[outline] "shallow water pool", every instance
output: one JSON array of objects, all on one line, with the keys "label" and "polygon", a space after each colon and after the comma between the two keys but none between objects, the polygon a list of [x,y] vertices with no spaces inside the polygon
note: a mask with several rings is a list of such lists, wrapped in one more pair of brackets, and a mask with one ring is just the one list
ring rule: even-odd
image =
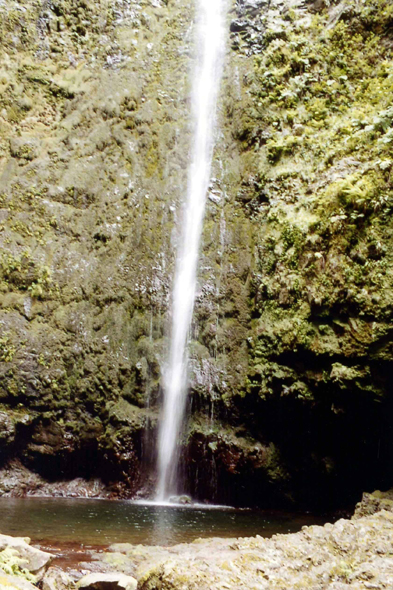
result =
[{"label": "shallow water pool", "polygon": [[258,535],[269,537],[276,533],[297,532],[303,525],[323,524],[329,519],[306,514],[296,514],[268,511],[237,510],[223,507],[215,508],[200,506],[169,506],[145,505],[127,501],[51,498],[28,498],[24,499],[0,498],[0,533],[18,536],[29,536],[33,542],[48,544],[73,544],[93,546],[102,546],[122,542],[152,545],[171,545],[183,542],[190,542],[199,537],[233,537]]}]

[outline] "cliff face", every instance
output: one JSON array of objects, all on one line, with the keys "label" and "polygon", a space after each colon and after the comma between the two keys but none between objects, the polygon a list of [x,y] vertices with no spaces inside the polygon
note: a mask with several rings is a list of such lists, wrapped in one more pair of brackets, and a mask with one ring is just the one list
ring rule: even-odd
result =
[{"label": "cliff face", "polygon": [[[248,0],[231,6],[228,52],[220,109],[216,151],[205,222],[191,351],[191,422],[184,438],[184,466],[191,493],[203,499],[263,505],[291,501],[324,505],[352,499],[363,489],[388,485],[392,479],[391,417],[392,413],[392,219],[393,113],[392,6],[383,0],[333,4]],[[120,493],[131,494],[144,485],[150,456],[146,439],[155,436],[160,377],[167,347],[168,308],[189,149],[189,72],[193,38],[193,4],[186,2],[15,2],[1,3],[0,174],[1,305],[0,316],[0,430],[2,463],[17,459],[46,478],[100,477]]]},{"label": "cliff face", "polygon": [[171,277],[174,220],[178,215],[178,202],[184,186],[188,144],[188,73],[191,7],[185,2],[170,8],[161,3],[70,2],[5,3],[2,7],[2,88],[1,111],[2,157],[1,161],[2,239],[1,384],[4,421],[7,429],[5,455],[17,455],[52,478],[104,472],[115,479],[128,477],[127,488],[134,489],[139,475],[140,434],[145,424],[145,392],[156,392],[164,323]]}]

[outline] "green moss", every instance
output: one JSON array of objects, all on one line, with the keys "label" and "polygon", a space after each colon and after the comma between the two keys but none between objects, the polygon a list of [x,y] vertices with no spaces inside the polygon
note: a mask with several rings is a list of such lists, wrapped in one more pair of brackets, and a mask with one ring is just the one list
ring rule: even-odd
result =
[{"label": "green moss", "polygon": [[10,333],[5,333],[0,338],[0,360],[4,362],[11,362],[16,354],[16,349],[15,345],[11,342],[10,337]]},{"label": "green moss", "polygon": [[9,575],[21,577],[30,582],[36,585],[37,581],[37,577],[32,574],[26,569],[22,566],[26,564],[26,560],[20,557],[18,550],[11,547],[6,547],[6,549],[0,551],[0,568],[4,573]]}]

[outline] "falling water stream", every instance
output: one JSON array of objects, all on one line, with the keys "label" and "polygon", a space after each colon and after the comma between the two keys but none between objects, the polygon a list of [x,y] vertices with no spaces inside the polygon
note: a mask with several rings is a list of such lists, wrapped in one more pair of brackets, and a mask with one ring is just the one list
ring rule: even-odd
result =
[{"label": "falling water stream", "polygon": [[158,483],[156,497],[158,501],[167,501],[170,495],[178,493],[177,484],[178,442],[184,419],[187,391],[187,344],[194,306],[198,257],[207,192],[210,176],[214,139],[214,124],[216,116],[217,98],[220,86],[225,39],[226,0],[197,0],[197,51],[192,93],[192,104],[194,125],[192,155],[189,169],[187,195],[185,205],[181,239],[178,251],[173,294],[172,327],[168,365],[164,373],[164,400],[158,440]]}]

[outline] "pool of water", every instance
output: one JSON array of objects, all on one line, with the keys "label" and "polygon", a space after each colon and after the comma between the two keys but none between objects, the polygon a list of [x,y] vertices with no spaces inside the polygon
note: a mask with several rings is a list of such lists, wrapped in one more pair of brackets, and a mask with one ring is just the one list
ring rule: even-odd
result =
[{"label": "pool of water", "polygon": [[65,544],[70,543],[89,546],[102,546],[122,542],[152,545],[171,545],[183,542],[190,542],[199,537],[233,537],[258,535],[269,537],[276,533],[297,532],[303,525],[323,524],[329,519],[305,514],[212,508],[204,507],[143,505],[127,501],[117,501],[52,498],[34,498],[22,499],[0,498],[0,533],[16,536],[29,536],[33,542],[44,544]]}]

